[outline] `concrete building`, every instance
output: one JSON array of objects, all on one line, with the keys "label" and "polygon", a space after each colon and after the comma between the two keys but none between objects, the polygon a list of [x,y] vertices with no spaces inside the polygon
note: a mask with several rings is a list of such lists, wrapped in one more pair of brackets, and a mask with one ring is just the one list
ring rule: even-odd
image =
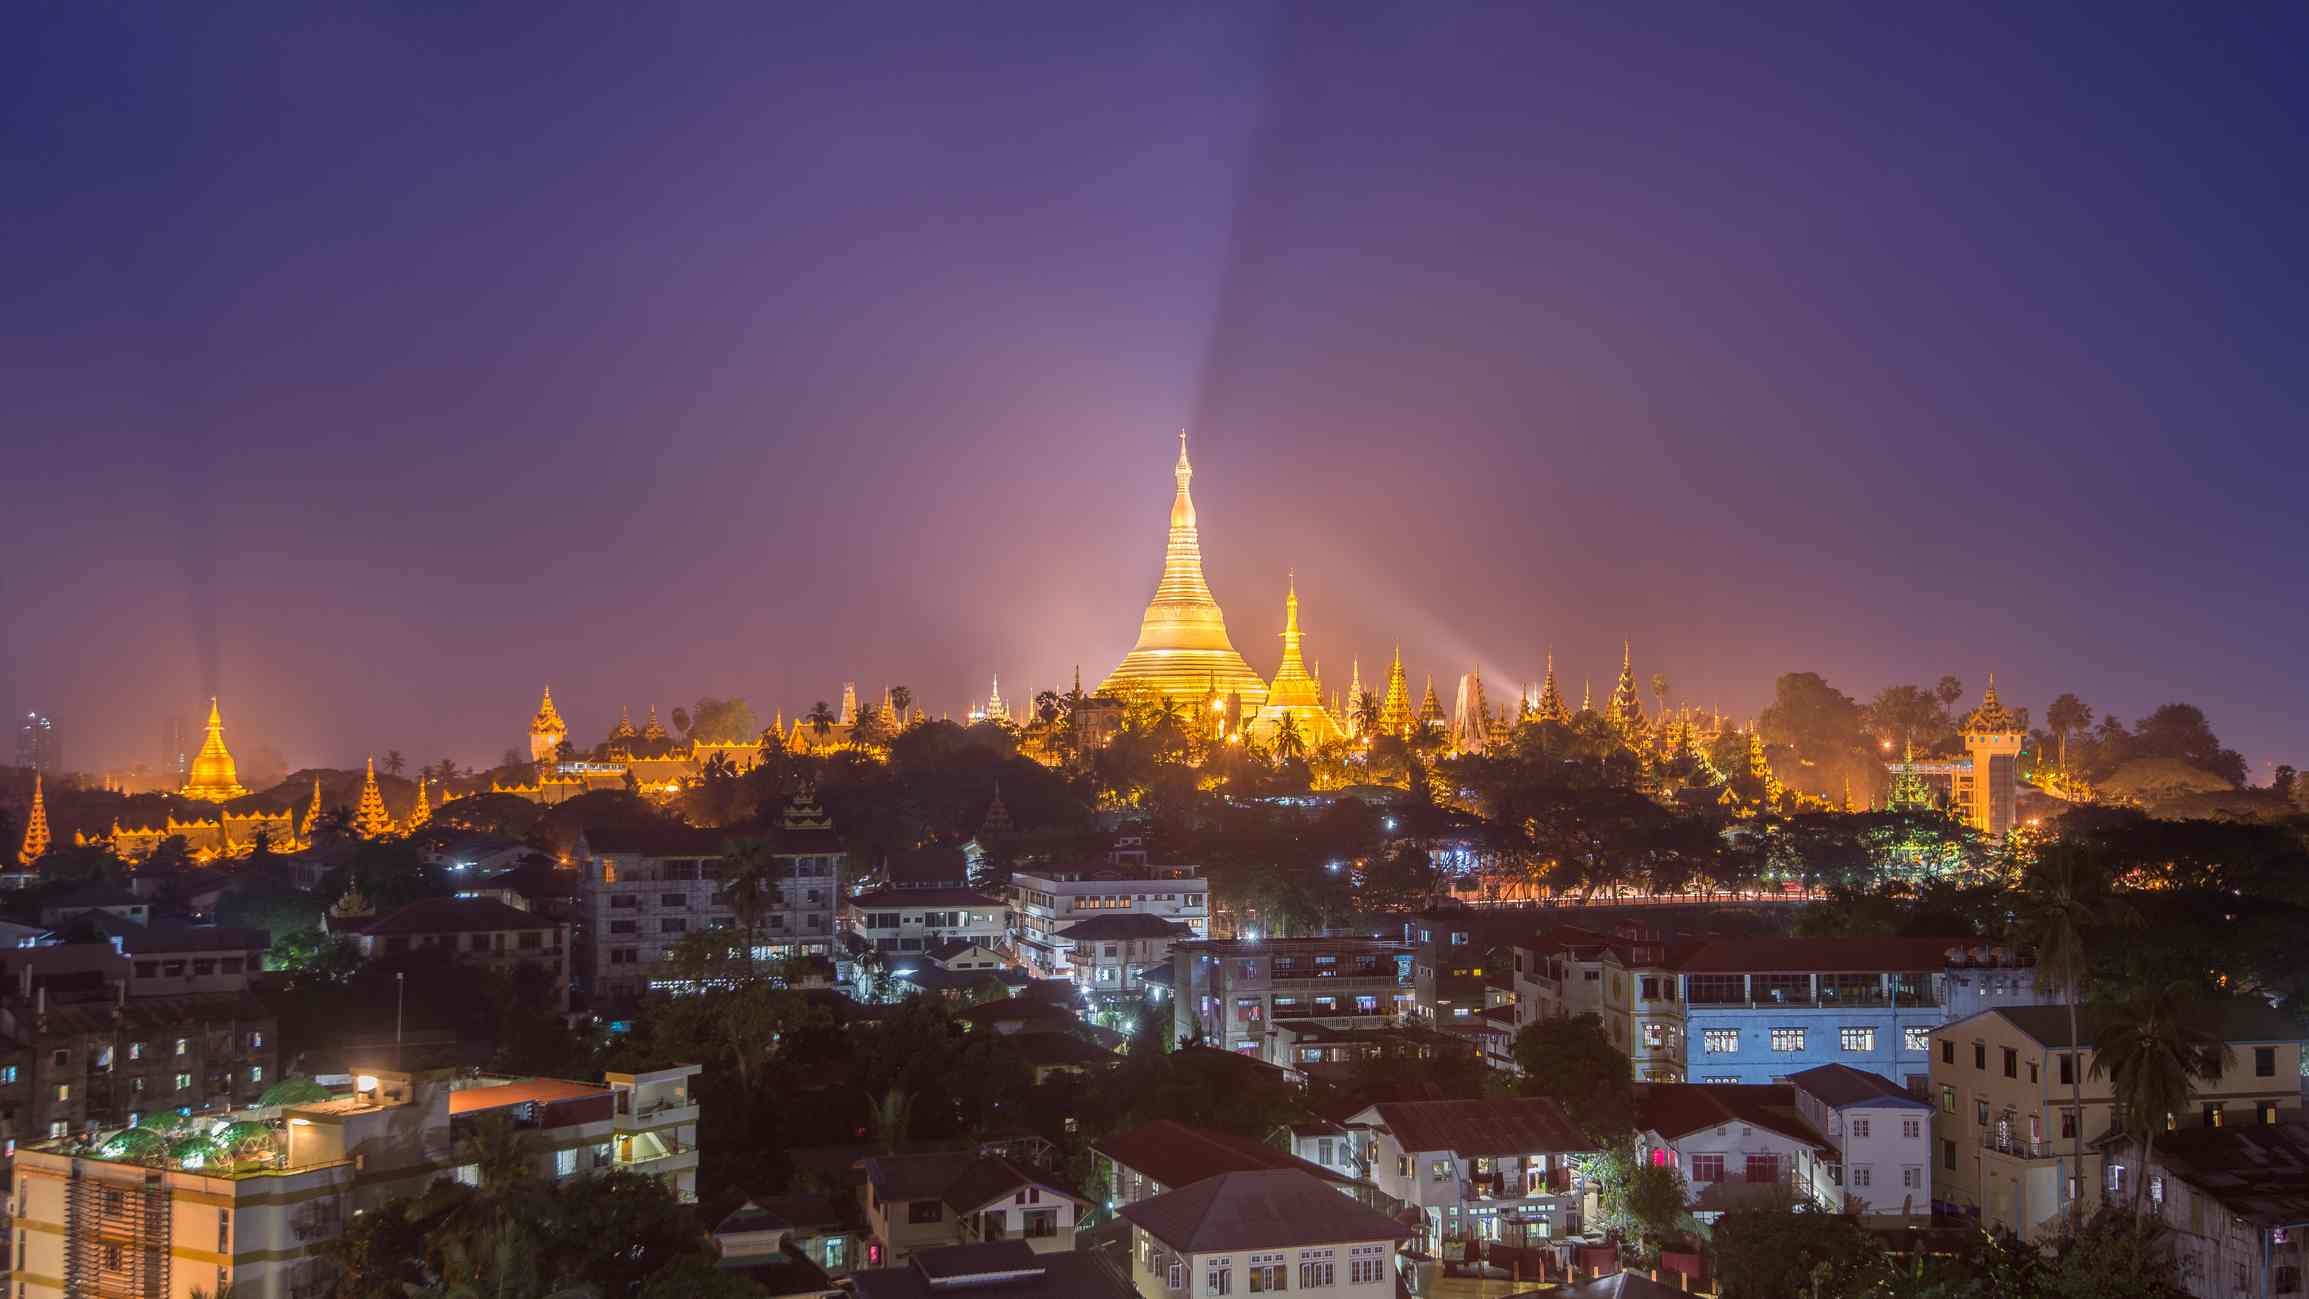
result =
[{"label": "concrete building", "polygon": [[944,1246],[1019,1239],[1038,1253],[1072,1251],[1078,1218],[1091,1207],[1051,1172],[995,1154],[961,1151],[873,1156],[864,1160],[865,1181],[859,1191],[874,1243],[869,1248],[869,1260],[879,1267],[904,1264],[917,1252]]},{"label": "concrete building", "polygon": [[1790,1207],[1801,1202],[1832,1210],[1842,1203],[1833,1173],[1834,1147],[1800,1114],[1792,1086],[1759,1084],[1650,1084],[1638,1085],[1637,1158],[1679,1168],[1687,1179],[1692,1213],[1704,1223],[1734,1209]]},{"label": "concrete building", "polygon": [[1387,1216],[1358,1203],[1315,1176],[1295,1168],[1224,1173],[1122,1208],[1119,1213],[1131,1226],[1132,1282],[1142,1299],[1172,1299],[1299,1290],[1319,1293],[1329,1299],[1391,1299],[1396,1293],[1395,1245],[1408,1233]]},{"label": "concrete building", "polygon": [[[1931,1186],[1941,1208],[1978,1217],[1984,1227],[2004,1228],[2031,1239],[2082,1194],[2090,1204],[2107,1197],[2101,1156],[2090,1143],[2113,1126],[2110,1081],[2092,1076],[2092,1043],[2104,1018],[2090,1007],[2079,1010],[2076,1040],[2070,1037],[2067,1009],[2060,1005],[1996,1008],[1943,1026],[1932,1033],[1930,1077],[1936,1160]],[[2197,1112],[2173,1117],[2176,1124],[2206,1127],[2270,1124],[2301,1108],[2301,1031],[2290,1016],[2255,1001],[2234,1001],[2200,1008],[2202,1030],[2221,1039],[2231,1052],[2218,1077],[2196,1081]],[[2074,1140],[2081,1127],[2085,1143],[2080,1175]],[[2082,1115],[2071,1105],[2072,1078],[2081,1092]]]},{"label": "concrete building", "polygon": [[491,898],[450,898],[426,898],[380,916],[330,916],[329,929],[346,935],[367,959],[419,956],[505,972],[530,965],[550,976],[558,996],[557,1009],[567,1012],[570,1003],[572,943],[569,926]]},{"label": "concrete building", "polygon": [[[459,1132],[486,1114],[504,1114],[536,1136],[541,1174],[564,1178],[632,1164],[619,1154],[622,1136],[659,1129],[620,1110],[618,1083],[603,1087],[549,1080],[458,1079],[450,1074],[362,1069],[349,1090],[324,1102],[199,1114],[170,1132],[138,1127],[24,1147],[17,1152],[13,1284],[23,1299],[102,1295],[189,1299],[195,1289],[252,1299],[319,1299],[333,1292],[336,1271],[326,1252],[352,1215],[422,1191],[438,1176],[473,1177],[460,1159]],[[696,1066],[625,1079],[626,1093],[680,1094]],[[695,1110],[667,1130],[694,1132]],[[636,1169],[678,1180],[678,1175],[643,1165]]]},{"label": "concrete building", "polygon": [[1932,1105],[1879,1076],[1842,1065],[1826,1065],[1796,1074],[1790,1079],[1798,1114],[1827,1140],[1835,1152],[1831,1180],[1843,1188],[1839,1211],[1897,1224],[1929,1215],[1931,1202]]},{"label": "concrete building", "polygon": [[1595,1213],[1594,1189],[1576,1174],[1573,1161],[1592,1148],[1553,1100],[1534,1098],[1380,1103],[1345,1119],[1345,1127],[1359,1138],[1371,1180],[1380,1192],[1418,1211],[1422,1219],[1421,1248],[1453,1261],[1473,1240],[1527,1247],[1581,1234],[1584,1221]]},{"label": "concrete building", "polygon": [[1138,1000],[1144,993],[1143,970],[1168,963],[1172,948],[1179,942],[1194,940],[1194,932],[1188,925],[1142,912],[1096,916],[1067,925],[1052,936],[1052,943],[1072,977],[1085,994],[1095,998]]},{"label": "concrete building", "polygon": [[2118,1135],[2103,1139],[2103,1152],[2109,1162],[2102,1178],[2111,1193],[2133,1195],[2143,1211],[2161,1219],[2172,1231],[2173,1250],[2184,1290],[2197,1299],[2301,1294],[2309,1237],[2309,1129],[2298,1112],[2287,1112],[2276,1123],[2214,1127],[2186,1126],[2156,1135],[2145,1188],[2137,1184],[2143,1167],[2137,1145]]},{"label": "concrete building", "polygon": [[1017,868],[1011,877],[1007,946],[1017,960],[1039,977],[1072,977],[1071,945],[1059,935],[1070,926],[1092,918],[1135,915],[1150,916],[1185,925],[1197,939],[1209,936],[1210,888],[1197,866],[1145,864],[1117,858],[1096,866],[1070,868],[1043,866]]},{"label": "concrete building", "polygon": [[940,888],[892,889],[886,887],[844,899],[841,912],[843,926],[856,948],[892,956],[917,955],[957,941],[994,948],[1005,939],[1008,911],[1002,899],[970,889]]},{"label": "concrete building", "polygon": [[1255,1055],[1271,1064],[1287,1068],[1286,1049],[1273,1030],[1279,1024],[1310,1019],[1335,1028],[1375,1028],[1408,1021],[1413,1016],[1415,996],[1410,944],[1358,938],[1292,938],[1288,939],[1203,941],[1177,944],[1172,950],[1173,1030],[1182,1039],[1199,1038],[1223,1049]]},{"label": "concrete building", "polygon": [[[668,953],[687,933],[737,927],[737,915],[729,900],[728,882],[736,871],[728,832],[675,826],[591,828],[579,837],[577,855],[582,869],[578,980],[598,1004],[622,1005],[653,989],[679,991],[665,970]],[[797,796],[768,838],[778,877],[755,939],[755,958],[767,962],[801,958],[832,958],[845,852],[823,811],[806,794]]]}]

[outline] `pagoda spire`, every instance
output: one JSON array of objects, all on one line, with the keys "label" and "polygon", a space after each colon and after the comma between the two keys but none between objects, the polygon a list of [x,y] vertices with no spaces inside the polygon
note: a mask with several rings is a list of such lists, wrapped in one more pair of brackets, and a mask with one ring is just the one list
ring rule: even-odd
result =
[{"label": "pagoda spire", "polygon": [[315,774],[313,781],[312,797],[307,812],[303,833],[307,846],[311,845],[316,835],[319,823],[324,812],[320,778]]},{"label": "pagoda spire", "polygon": [[653,703],[647,710],[647,720],[640,737],[646,741],[663,741],[669,739],[669,734],[658,720],[656,707]]},{"label": "pagoda spire", "polygon": [[1337,722],[1324,707],[1319,682],[1307,669],[1303,657],[1303,638],[1298,613],[1294,572],[1287,574],[1283,648],[1276,675],[1265,691],[1265,704],[1254,713],[1263,731],[1279,731],[1283,717],[1289,716],[1300,739],[1308,746],[1339,737]]},{"label": "pagoda spire", "polygon": [[1617,727],[1630,730],[1642,723],[1643,711],[1632,668],[1632,644],[1623,640],[1623,661],[1617,682],[1606,707],[1606,717]]},{"label": "pagoda spire", "polygon": [[637,733],[630,719],[630,710],[628,706],[621,704],[619,721],[608,737],[612,740],[630,740],[637,737]]},{"label": "pagoda spire", "polygon": [[1268,684],[1236,652],[1226,632],[1224,615],[1209,588],[1203,572],[1196,510],[1189,491],[1193,473],[1183,429],[1174,474],[1176,487],[1161,578],[1143,616],[1140,634],[1130,653],[1098,686],[1099,693],[1135,692],[1182,702],[1194,698],[1213,678],[1220,694],[1240,696],[1247,711],[1264,703]]},{"label": "pagoda spire", "polygon": [[1399,646],[1394,651],[1381,708],[1378,728],[1381,733],[1400,736],[1408,734],[1414,717]]},{"label": "pagoda spire", "polygon": [[368,759],[365,776],[355,811],[353,828],[363,839],[373,839],[392,832],[392,823],[384,807],[380,789],[375,774],[375,765],[373,756]]},{"label": "pagoda spire", "polygon": [[[1570,713],[1558,687],[1551,650],[1546,657],[1545,670],[1536,708],[1536,714],[1539,720],[1569,723]],[[1583,700],[1582,711],[1587,705]]]},{"label": "pagoda spire", "polygon": [[1583,697],[1579,712],[1584,713],[1592,713],[1592,681],[1583,679]]},{"label": "pagoda spire", "polygon": [[858,706],[855,682],[844,682],[841,704],[837,724],[846,728],[854,725],[858,718]]},{"label": "pagoda spire", "polygon": [[18,864],[28,868],[49,850],[51,834],[45,809],[42,772],[35,769],[35,785],[29,810],[25,833],[17,855]]},{"label": "pagoda spire", "polygon": [[568,735],[568,727],[555,707],[548,684],[544,689],[541,703],[530,728],[530,750],[533,762],[542,763],[551,760]]},{"label": "pagoda spire", "polygon": [[1417,719],[1422,727],[1432,724],[1441,725],[1447,720],[1439,700],[1434,690],[1432,673],[1428,673],[1425,679],[1424,692]]},{"label": "pagoda spire", "polygon": [[413,831],[430,820],[432,810],[426,792],[426,782],[422,774],[417,783],[416,797],[406,824],[409,830]]}]

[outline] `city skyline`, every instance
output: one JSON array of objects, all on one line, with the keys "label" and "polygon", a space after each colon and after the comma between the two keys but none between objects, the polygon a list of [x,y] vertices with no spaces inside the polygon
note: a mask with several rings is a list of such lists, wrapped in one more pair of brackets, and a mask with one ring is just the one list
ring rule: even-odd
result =
[{"label": "city skyline", "polygon": [[2278,652],[2309,627],[2293,601],[2288,483],[2300,475],[2296,204],[2264,163],[2288,148],[2287,12],[2169,16],[1941,13],[1898,32],[1854,14],[1788,30],[1695,13],[1676,31],[1636,31],[1607,15],[1489,14],[1430,24],[1367,8],[1028,15],[999,39],[934,13],[662,28],[375,12],[331,20],[254,9],[173,31],[190,16],[17,15],[4,154],[57,201],[25,215],[9,252],[12,405],[0,429],[22,471],[0,500],[19,545],[3,707],[54,716],[83,768],[155,761],[162,725],[221,695],[243,751],[346,768],[374,748],[493,762],[550,682],[579,734],[604,731],[618,709],[744,694],[762,716],[897,682],[957,716],[997,672],[1014,702],[1118,663],[1153,584],[1171,438],[1192,429],[1209,581],[1252,668],[1273,672],[1288,572],[1326,689],[1400,645],[1413,674],[1530,682],[1551,648],[1568,687],[1615,671],[1622,640],[1683,699],[1753,716],[1780,672],[1814,670],[1854,697],[1951,672],[2037,714],[2062,690],[2130,720],[2175,699],[2198,704],[2264,780],[2309,725]]}]

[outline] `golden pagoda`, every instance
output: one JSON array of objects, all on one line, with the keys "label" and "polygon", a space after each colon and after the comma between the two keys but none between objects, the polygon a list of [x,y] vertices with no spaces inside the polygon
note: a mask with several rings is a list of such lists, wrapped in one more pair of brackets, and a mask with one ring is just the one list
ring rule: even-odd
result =
[{"label": "golden pagoda", "polygon": [[1282,655],[1278,670],[1252,723],[1255,733],[1271,739],[1286,715],[1292,718],[1299,737],[1307,747],[1343,738],[1337,721],[1323,705],[1319,681],[1307,671],[1302,654],[1303,635],[1299,623],[1294,573],[1287,578],[1286,611]]},{"label": "golden pagoda", "polygon": [[1182,430],[1179,456],[1174,469],[1176,487],[1162,576],[1143,617],[1141,631],[1133,648],[1097,688],[1099,694],[1139,692],[1180,702],[1237,696],[1246,710],[1254,710],[1266,701],[1267,684],[1230,644],[1221,610],[1209,589],[1202,570],[1196,515],[1189,488],[1192,472]]},{"label": "golden pagoda", "polygon": [[1571,714],[1558,688],[1551,651],[1547,655],[1543,680],[1534,708],[1536,720],[1544,722],[1549,721],[1568,724]]},{"label": "golden pagoda", "polygon": [[568,728],[556,709],[547,685],[540,706],[530,729],[530,750],[533,762],[546,762],[554,757],[559,746],[568,738]]},{"label": "golden pagoda", "polygon": [[245,796],[250,792],[238,782],[236,764],[223,742],[221,718],[216,699],[212,697],[204,740],[191,765],[187,781],[178,793],[185,798],[220,803]]},{"label": "golden pagoda", "polygon": [[29,810],[26,829],[17,857],[20,865],[29,867],[49,850],[51,836],[45,810],[42,776],[36,769],[35,785]]},{"label": "golden pagoda", "polygon": [[324,811],[320,780],[317,774],[313,781],[313,793],[308,809],[304,829],[305,842],[310,845],[316,837]]},{"label": "golden pagoda", "polygon": [[1378,719],[1379,734],[1402,736],[1409,732],[1413,717],[1406,679],[1398,646],[1392,660]]},{"label": "golden pagoda", "polygon": [[1632,730],[1640,727],[1643,721],[1643,708],[1632,670],[1632,646],[1627,642],[1623,642],[1623,662],[1617,682],[1606,706],[1606,717],[1614,726],[1623,730]]},{"label": "golden pagoda", "polygon": [[1423,696],[1417,719],[1419,726],[1441,728],[1446,724],[1446,716],[1434,688],[1431,672],[1426,678]]},{"label": "golden pagoda", "polygon": [[417,785],[416,797],[410,813],[405,823],[407,830],[412,832],[430,820],[432,812],[426,793],[426,781],[421,775]]},{"label": "golden pagoda", "polygon": [[630,720],[630,710],[626,705],[620,705],[620,720],[610,733],[608,739],[613,742],[618,741],[631,741],[639,735]]},{"label": "golden pagoda", "polygon": [[1347,733],[1350,738],[1361,739],[1363,732],[1363,719],[1361,713],[1361,701],[1364,691],[1359,674],[1359,659],[1351,658],[1351,679],[1345,698],[1342,716]]},{"label": "golden pagoda", "polygon": [[385,809],[375,774],[373,756],[368,761],[364,781],[355,811],[353,827],[357,834],[364,839],[373,839],[392,832],[393,824]]},{"label": "golden pagoda", "polygon": [[642,740],[648,742],[663,742],[670,739],[670,735],[659,722],[655,705],[651,704],[648,709],[646,723],[640,734]]}]

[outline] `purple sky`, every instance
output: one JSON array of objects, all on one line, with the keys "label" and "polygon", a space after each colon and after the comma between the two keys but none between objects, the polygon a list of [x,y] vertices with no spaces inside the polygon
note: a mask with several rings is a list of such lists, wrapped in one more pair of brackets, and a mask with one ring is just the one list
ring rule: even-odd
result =
[{"label": "purple sky", "polygon": [[1285,569],[1297,567],[1311,655],[1337,684],[1358,655],[1369,681],[1399,641],[1415,678],[1481,667],[1504,695],[1554,649],[1568,689],[1609,683],[1623,635],[1680,698],[1752,713],[1780,671],[1814,669],[1855,695],[1951,672],[2036,710],[2061,689],[2130,718],[2175,697],[2198,702],[2256,768],[2308,758],[2303,545],[2308,10],[2295,5],[1787,11],[1502,5],[1444,18],[1441,6],[963,6],[703,4],[639,9],[275,4],[12,7],[0,28],[0,534],[0,709],[52,711],[80,768],[154,759],[160,719],[221,688],[235,745],[340,766],[373,749],[482,762],[518,742],[546,681],[583,739],[632,706],[742,693],[764,714],[900,680],[936,711],[960,711],[998,670],[1010,695],[1104,673],[1130,644],[1159,563],[1176,429],[1192,428],[1207,570],[1246,657],[1272,670]]}]

